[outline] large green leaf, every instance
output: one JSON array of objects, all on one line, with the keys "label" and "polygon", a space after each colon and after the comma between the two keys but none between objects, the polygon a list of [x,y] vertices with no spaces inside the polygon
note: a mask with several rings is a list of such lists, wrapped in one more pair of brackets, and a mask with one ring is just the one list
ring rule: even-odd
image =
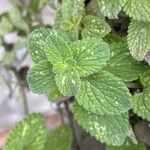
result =
[{"label": "large green leaf", "polygon": [[145,143],[139,142],[136,144],[135,144],[128,140],[126,140],[124,144],[120,146],[106,146],[106,150],[146,150],[146,148],[144,144]]},{"label": "large green leaf", "polygon": [[52,70],[52,65],[46,60],[42,60],[44,61],[40,61],[28,72],[27,79],[31,90],[36,93],[41,93],[39,94],[43,93],[48,92],[54,89],[56,89],[56,86],[54,78],[55,76]]},{"label": "large green leaf", "polygon": [[15,137],[17,138],[11,141],[5,146],[5,150],[23,150],[23,143],[22,142],[19,138]]},{"label": "large green leaf", "polygon": [[127,49],[127,44],[123,41],[121,42],[114,42],[111,44],[110,45],[111,56],[109,62],[108,60],[108,64],[105,68],[105,70],[109,71],[111,73],[120,78],[124,81],[127,82],[132,81],[137,79],[140,75],[141,74],[148,69],[148,65],[145,64],[147,63],[139,62],[133,59],[129,52],[128,47]]},{"label": "large green leaf", "polygon": [[75,117],[75,118],[80,125],[88,132],[98,140],[102,142],[102,143],[104,142],[109,145],[119,145],[123,144],[127,135],[129,127],[128,119],[128,115],[126,114],[122,114],[114,116],[101,116],[97,114],[95,114],[85,110],[84,108],[80,106],[76,103],[74,106],[73,112]]},{"label": "large green leaf", "polygon": [[73,56],[73,55],[72,51],[66,40],[63,36],[55,35],[50,35],[46,38],[45,43],[45,45],[44,50],[48,59],[52,64],[57,64],[55,63],[62,62],[62,64],[65,60],[65,59],[74,57]]},{"label": "large green leaf", "polygon": [[140,78],[141,82],[144,87],[150,87],[150,70],[148,71],[146,71]]},{"label": "large green leaf", "polygon": [[150,21],[150,11],[149,7],[150,9],[150,4],[149,0],[127,0],[127,2],[125,6],[124,7],[124,11],[126,11],[126,12],[129,16],[135,20],[142,21]]},{"label": "large green leaf", "polygon": [[110,26],[106,23],[104,19],[99,19],[101,18],[94,16],[89,15],[85,16],[82,20],[83,25],[84,23],[84,29],[82,31],[82,37],[86,37],[90,36],[93,37],[102,38],[106,35],[111,31]]},{"label": "large green leaf", "polygon": [[99,7],[101,11],[104,15],[105,16],[106,16],[110,19],[114,19],[118,18],[118,14],[121,10],[122,8],[125,4],[127,0],[97,0],[99,5]]},{"label": "large green leaf", "polygon": [[112,74],[105,71],[100,71],[99,73],[92,75],[82,80],[81,89],[81,91],[78,98],[77,97],[77,102],[87,110],[100,115],[118,115],[121,113],[127,112],[131,107],[130,100],[131,100],[131,96],[128,90],[125,85],[120,79],[116,77]]},{"label": "large green leaf", "polygon": [[63,94],[65,96],[74,96],[72,95],[77,96],[79,94],[80,90],[80,88],[81,82],[77,72],[73,70],[71,71],[67,71],[61,74],[56,74],[55,79],[57,86],[61,94]]},{"label": "large green leaf", "polygon": [[128,44],[129,48],[131,54],[135,59],[140,61],[144,59],[145,56],[149,50],[150,46],[150,23],[146,22],[140,22],[132,20],[129,26],[128,34],[127,39]]},{"label": "large green leaf", "polygon": [[[10,144],[16,139],[18,142],[18,139],[22,141],[23,147],[24,150],[43,150],[46,139],[46,129],[44,123],[44,119],[42,115],[33,113],[35,114],[33,114],[30,115],[22,121],[16,124],[16,125],[12,130],[6,142],[6,147],[9,147],[9,143]],[[21,148],[21,144],[19,147]],[[14,150],[17,150],[17,146],[16,149]],[[8,148],[7,150],[9,150]]]},{"label": "large green leaf", "polygon": [[109,56],[110,54],[108,46],[103,40],[95,38],[84,38],[86,39],[76,41],[73,43],[72,48],[74,52],[74,58],[76,61],[76,68],[80,76],[87,76],[96,72],[102,69],[102,67],[104,67],[109,59]]},{"label": "large green leaf", "polygon": [[144,119],[146,119],[150,121],[150,86],[149,88],[145,88],[143,92],[144,93],[141,93],[135,94],[132,101],[133,109],[134,112],[138,114],[137,115],[143,118]]},{"label": "large green leaf", "polygon": [[45,146],[43,150],[71,150],[72,140],[72,136],[70,127],[67,125],[63,125],[55,129],[48,135],[47,140],[45,144]]}]

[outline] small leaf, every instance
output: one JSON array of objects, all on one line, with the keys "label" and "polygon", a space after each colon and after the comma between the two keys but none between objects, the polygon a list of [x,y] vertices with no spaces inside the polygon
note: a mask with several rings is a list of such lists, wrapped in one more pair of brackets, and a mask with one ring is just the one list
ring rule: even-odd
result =
[{"label": "small leaf", "polygon": [[150,87],[150,71],[146,71],[140,78],[140,80],[144,87]]},{"label": "small leaf", "polygon": [[123,144],[127,135],[129,127],[128,116],[127,114],[122,114],[114,116],[101,116],[97,114],[95,114],[85,110],[84,108],[80,106],[76,103],[74,106],[73,112],[78,123],[88,132],[98,140],[102,142],[102,143],[104,142],[109,145],[119,145]]},{"label": "small leaf", "polygon": [[74,52],[74,60],[75,60],[77,64],[76,65],[76,69],[78,72],[80,76],[87,76],[96,72],[97,72],[103,68],[101,67],[104,67],[109,59],[109,56],[110,54],[108,46],[103,40],[95,38],[84,38],[86,39],[76,41],[72,44],[72,48]]},{"label": "small leaf", "polygon": [[127,112],[131,107],[130,103],[131,97],[131,96],[128,90],[125,85],[120,79],[109,73],[105,71],[101,71],[96,74],[90,76],[85,79],[82,80],[81,85],[81,91],[77,99],[78,104],[82,106],[87,110],[100,115],[118,115],[121,113]]},{"label": "small leaf", "polygon": [[42,93],[48,92],[52,90],[53,88],[54,90],[56,86],[54,78],[55,76],[53,72],[52,71],[52,65],[46,60],[42,60],[44,61],[40,61],[36,64],[35,65],[28,73],[27,78],[30,88],[33,92],[41,94]]},{"label": "small leaf", "polygon": [[46,58],[46,56],[44,50],[44,46],[46,38],[50,33],[54,31],[53,29],[53,31],[50,29],[43,28],[39,28],[35,30],[30,34],[28,45],[28,48],[30,55],[31,56],[33,61],[36,62],[40,61],[41,60],[45,60]]},{"label": "small leaf", "polygon": [[105,16],[109,18],[110,19],[114,19],[118,18],[118,14],[121,10],[123,6],[124,6],[127,1],[128,0],[98,0],[98,2],[100,10],[104,15]]},{"label": "small leaf", "polygon": [[65,96],[77,96],[79,94],[80,90],[80,88],[81,82],[77,72],[75,71],[68,71],[66,72],[62,73],[64,74],[56,74],[55,78],[56,84],[61,94],[63,94]]},{"label": "small leaf", "polygon": [[21,17],[21,13],[19,9],[19,8],[14,5],[10,11],[9,10],[9,14],[8,14],[11,21],[17,28],[24,31],[28,31],[29,29],[29,28],[26,22],[24,21],[22,15]]},{"label": "small leaf", "polygon": [[117,147],[113,146],[106,146],[106,150],[146,150],[146,149],[145,145],[141,142],[139,142],[136,144],[135,144],[128,140],[126,140],[124,144],[120,146],[115,146]]},{"label": "small leaf", "polygon": [[144,59],[146,55],[150,48],[150,23],[146,22],[140,22],[132,20],[129,26],[128,34],[127,39],[128,44],[131,55],[137,60],[140,61]]},{"label": "small leaf", "polygon": [[127,2],[125,6],[124,5],[124,10],[129,16],[135,20],[139,21],[143,21],[147,22],[150,21],[150,11],[149,7],[150,9],[150,4],[149,0],[127,0]]},{"label": "small leaf", "polygon": [[104,19],[100,19],[99,17],[88,15],[89,16],[85,16],[82,20],[83,25],[84,23],[84,29],[82,31],[82,37],[86,37],[90,36],[93,37],[102,38],[106,35],[111,31],[110,26],[106,23]]},{"label": "small leaf", "polygon": [[0,30],[1,28],[0,32],[0,36],[3,36],[8,33],[13,29],[13,26],[9,19],[6,17],[1,17],[0,24]]},{"label": "small leaf", "polygon": [[[18,140],[16,141],[17,143],[19,138],[19,142],[21,140],[23,145],[23,149],[30,150],[43,150],[44,145],[46,140],[46,129],[44,125],[44,119],[42,115],[33,113],[35,114],[33,114],[30,115],[22,121],[16,124],[16,126],[12,130],[6,142],[6,146],[7,144],[9,148],[9,144],[13,142],[15,140]],[[21,148],[21,144],[19,147]],[[13,150],[17,150],[17,148]],[[9,150],[8,148],[7,150]]]},{"label": "small leaf", "polygon": [[46,39],[45,44],[46,42],[44,49],[44,50],[49,61],[53,64],[55,64],[59,62],[63,62],[64,60],[68,58],[72,58],[73,56],[72,51],[67,42],[65,38],[62,37],[64,36],[55,35],[57,36],[53,35],[49,35]]},{"label": "small leaf", "polygon": [[143,92],[144,93],[141,93],[135,94],[132,101],[133,109],[134,112],[138,114],[137,115],[143,118],[144,119],[148,119],[146,120],[150,121],[150,106],[149,108],[150,104],[150,88],[145,88]]},{"label": "small leaf", "polygon": [[23,145],[22,141],[18,138],[16,136],[16,139],[10,142],[5,146],[5,150],[23,150]]},{"label": "small leaf", "polygon": [[55,129],[48,135],[47,140],[45,144],[45,146],[43,150],[71,150],[72,140],[71,130],[69,126],[67,125],[63,125]]},{"label": "small leaf", "polygon": [[108,65],[104,69],[113,74],[121,79],[126,82],[132,81],[138,79],[138,78],[141,74],[147,70],[148,70],[148,66],[147,64],[143,62],[139,62],[133,59],[128,50],[127,45],[125,41],[121,41],[123,42],[114,42],[111,44],[110,45],[111,56],[108,62]]}]

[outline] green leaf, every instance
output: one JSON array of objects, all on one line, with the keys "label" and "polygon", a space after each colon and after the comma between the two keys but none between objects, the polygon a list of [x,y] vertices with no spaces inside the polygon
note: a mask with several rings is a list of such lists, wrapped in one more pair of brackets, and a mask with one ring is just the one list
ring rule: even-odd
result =
[{"label": "green leaf", "polygon": [[0,24],[0,30],[1,28],[0,32],[0,36],[3,36],[8,33],[13,29],[13,26],[9,19],[6,17],[1,17]]},{"label": "green leaf", "polygon": [[[44,123],[44,119],[42,115],[33,113],[33,114],[30,115],[22,121],[16,124],[16,125],[9,135],[9,136],[6,142],[6,145],[8,145],[14,141],[15,140],[19,139],[19,141],[21,140],[23,145],[23,149],[30,150],[43,150],[44,145],[46,140],[46,130]],[[20,146],[17,147],[21,147],[21,144]],[[14,149],[16,150],[18,148]]]},{"label": "green leaf", "polygon": [[98,2],[100,10],[104,15],[105,16],[106,16],[110,19],[114,19],[118,18],[118,14],[121,10],[122,8],[125,4],[127,0],[98,0]]},{"label": "green leaf", "polygon": [[55,78],[56,84],[61,94],[63,94],[65,96],[77,96],[79,94],[80,90],[81,81],[79,77],[77,72],[75,71],[67,71],[61,74],[56,74]]},{"label": "green leaf", "polygon": [[26,22],[24,21],[22,15],[21,17],[21,13],[19,9],[20,8],[18,8],[14,5],[10,11],[9,14],[8,14],[11,21],[17,28],[24,31],[28,31],[29,29],[29,28]]},{"label": "green leaf", "polygon": [[85,9],[84,0],[64,0],[62,1],[61,12],[61,16],[62,14],[60,28],[65,31],[66,31],[70,34],[73,39],[78,39],[78,36],[80,28],[80,24],[82,17],[85,13]]},{"label": "green leaf", "polygon": [[111,44],[110,45],[111,56],[108,62],[108,65],[104,69],[113,74],[121,79],[126,82],[132,81],[138,79],[139,76],[148,69],[148,65],[145,63],[134,60],[130,54],[128,49],[127,46],[126,42],[122,41],[123,42],[114,42]]},{"label": "green leaf", "polygon": [[145,56],[149,50],[150,46],[150,23],[146,22],[140,22],[132,20],[129,26],[128,34],[127,39],[128,44],[131,55],[137,60],[139,61],[143,60]]},{"label": "green leaf", "polygon": [[110,54],[108,46],[103,40],[95,38],[84,38],[86,39],[76,41],[72,44],[72,48],[74,52],[74,58],[76,61],[76,69],[78,72],[80,76],[87,76],[94,73],[99,71],[100,70],[106,65],[108,60],[109,60],[109,56]]},{"label": "green leaf", "polygon": [[145,88],[143,92],[141,93],[135,94],[132,101],[133,109],[134,112],[138,114],[137,115],[143,118],[144,119],[146,119],[150,121],[150,106],[149,108],[150,104],[150,86],[149,88]]},{"label": "green leaf", "polygon": [[65,59],[70,58],[74,57],[73,56],[73,55],[72,51],[67,42],[65,38],[62,37],[64,36],[55,35],[57,36],[53,35],[50,35],[46,38],[45,43],[45,47],[44,47],[45,49],[44,50],[48,59],[52,64],[56,64],[56,63],[65,61]]},{"label": "green leaf", "polygon": [[47,140],[45,144],[45,146],[43,150],[71,150],[72,140],[72,136],[70,127],[67,125],[63,125],[55,129],[48,135]]},{"label": "green leaf", "polygon": [[125,6],[124,5],[124,10],[129,16],[135,20],[142,21],[150,21],[150,11],[149,7],[150,9],[150,4],[149,0],[127,0],[127,2]]},{"label": "green leaf", "polygon": [[5,146],[5,150],[23,150],[23,145],[22,141],[18,138],[16,136],[16,139],[10,142]]},{"label": "green leaf", "polygon": [[106,150],[146,150],[146,149],[145,145],[141,142],[139,142],[136,144],[135,144],[128,140],[126,140],[124,144],[120,146],[115,146],[117,147],[113,146],[106,146]]},{"label": "green leaf", "polygon": [[53,32],[55,31],[50,29],[44,28],[39,28],[35,30],[30,34],[28,45],[28,48],[30,55],[31,56],[33,61],[36,62],[40,61],[41,60],[45,60],[46,58],[46,56],[44,50],[44,46],[46,38],[51,32]]},{"label": "green leaf", "polygon": [[133,111],[139,116],[150,121],[150,106],[149,108],[150,104],[150,71],[148,71],[144,73],[140,78],[140,80],[142,84],[144,87],[143,91],[142,93],[138,93],[134,95],[132,102]]},{"label": "green leaf", "polygon": [[99,73],[92,75],[82,80],[81,85],[81,91],[77,99],[78,104],[82,106],[87,110],[100,115],[118,115],[121,113],[127,112],[131,107],[130,100],[131,100],[131,96],[126,86],[120,79],[116,77],[112,74],[105,71],[100,71]]},{"label": "green leaf", "polygon": [[150,87],[150,71],[148,71],[144,73],[140,78],[140,80],[143,86],[146,87]]},{"label": "green leaf", "polygon": [[84,29],[82,31],[82,37],[89,37],[87,36],[102,38],[106,35],[111,31],[110,26],[106,23],[104,19],[100,19],[99,17],[88,15],[89,16],[85,16],[82,20],[83,25],[84,23]]},{"label": "green leaf", "polygon": [[55,76],[52,70],[52,65],[46,60],[42,60],[44,61],[40,61],[36,64],[35,65],[28,73],[27,78],[30,88],[33,92],[41,94],[42,93],[48,92],[54,89],[55,89],[56,86],[54,78]]},{"label": "green leaf", "polygon": [[97,114],[95,114],[85,110],[84,108],[80,106],[76,103],[74,106],[73,111],[75,118],[80,125],[88,132],[98,140],[102,142],[102,143],[104,142],[109,145],[119,145],[123,144],[127,135],[129,127],[128,116],[127,114],[122,114],[114,116],[101,116]]}]

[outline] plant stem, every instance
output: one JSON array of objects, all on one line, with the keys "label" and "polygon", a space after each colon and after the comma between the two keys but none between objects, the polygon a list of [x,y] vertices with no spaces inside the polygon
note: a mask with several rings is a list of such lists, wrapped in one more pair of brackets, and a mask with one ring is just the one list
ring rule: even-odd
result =
[{"label": "plant stem", "polygon": [[73,124],[74,121],[73,120],[72,113],[69,108],[69,103],[67,102],[70,101],[70,100],[74,99],[74,97],[70,97],[68,100],[69,101],[66,101],[64,101],[65,108],[68,116],[69,121],[72,131],[73,137],[73,141],[75,146],[75,150],[80,150],[80,148],[76,135],[74,128],[74,122]]}]

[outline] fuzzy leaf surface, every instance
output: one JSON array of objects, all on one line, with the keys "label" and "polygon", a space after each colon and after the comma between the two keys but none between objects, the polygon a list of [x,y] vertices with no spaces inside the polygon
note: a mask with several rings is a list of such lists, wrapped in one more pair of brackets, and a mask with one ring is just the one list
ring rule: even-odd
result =
[{"label": "fuzzy leaf surface", "polygon": [[79,94],[80,90],[81,81],[79,77],[77,72],[75,71],[67,71],[61,74],[56,74],[55,78],[56,84],[61,94],[65,95],[66,96],[74,96],[72,95],[77,96]]},{"label": "fuzzy leaf surface", "polygon": [[73,43],[72,47],[74,54],[74,59],[76,62],[76,69],[78,72],[80,76],[87,76],[96,72],[97,72],[103,68],[107,63],[107,62],[109,59],[110,54],[108,46],[103,40],[95,38],[86,38],[82,40],[79,40]]},{"label": "fuzzy leaf surface", "polygon": [[95,114],[85,110],[82,106],[80,106],[76,103],[74,106],[73,111],[75,118],[77,121],[84,129],[98,140],[109,145],[119,145],[123,144],[127,135],[129,126],[128,119],[128,115],[126,114],[122,114],[114,116],[101,116],[97,114]]},{"label": "fuzzy leaf surface", "polygon": [[124,10],[129,16],[135,20],[142,21],[150,21],[150,11],[149,7],[150,9],[150,4],[149,0],[127,0],[127,2],[125,6],[124,5]]},{"label": "fuzzy leaf surface", "polygon": [[128,51],[127,44],[124,41],[120,42],[114,42],[111,44],[110,45],[110,50],[111,54],[110,58],[108,62],[108,65],[104,69],[118,77],[124,81],[127,82],[135,80],[144,72],[148,69],[148,65],[146,63],[140,62],[137,61],[133,59],[133,58],[130,54],[129,49]]},{"label": "fuzzy leaf surface", "polygon": [[128,90],[125,85],[120,79],[116,77],[112,74],[108,72],[104,71],[101,71],[96,74],[92,75],[88,77],[84,80],[82,80],[81,87],[81,91],[78,98],[77,99],[78,104],[82,106],[88,111],[101,115],[118,115],[121,113],[127,112],[131,107],[131,96]]},{"label": "fuzzy leaf surface", "polygon": [[36,64],[34,66],[28,73],[27,78],[30,88],[33,92],[41,94],[41,93],[45,93],[50,91],[51,90],[56,88],[56,86],[54,78],[55,76],[52,70],[52,65],[46,60],[42,60],[44,61],[40,61]]},{"label": "fuzzy leaf surface", "polygon": [[139,61],[143,60],[145,56],[149,50],[150,46],[150,23],[146,22],[141,22],[132,20],[129,26],[127,39],[128,45],[130,52],[133,57],[134,58]]},{"label": "fuzzy leaf surface", "polygon": [[118,18],[118,14],[121,10],[122,8],[125,4],[127,0],[97,0],[99,5],[100,10],[104,15],[105,16],[109,18],[110,19],[114,19]]},{"label": "fuzzy leaf surface", "polygon": [[32,114],[27,117],[22,121],[16,124],[16,125],[12,130],[7,140],[6,145],[9,145],[12,141],[16,139],[20,139],[22,141],[23,145],[23,149],[32,150],[43,150],[46,139],[46,129],[44,123],[44,119],[42,115],[33,113],[35,114]]},{"label": "fuzzy leaf surface", "polygon": [[83,25],[84,23],[84,29],[82,31],[82,37],[89,37],[87,36],[93,37],[102,38],[106,35],[111,31],[110,27],[105,21],[105,20],[95,16],[89,15],[85,16],[82,20]]}]

